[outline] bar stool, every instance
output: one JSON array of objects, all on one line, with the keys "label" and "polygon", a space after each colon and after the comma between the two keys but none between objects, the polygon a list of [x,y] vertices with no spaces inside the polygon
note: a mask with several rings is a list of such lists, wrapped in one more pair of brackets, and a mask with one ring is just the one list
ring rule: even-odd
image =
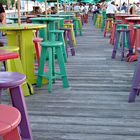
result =
[{"label": "bar stool", "polygon": [[23,94],[21,87],[21,85],[25,82],[26,78],[27,77],[23,74],[16,72],[0,72],[0,93],[1,93],[3,89],[9,89],[11,98],[12,105],[20,111],[21,115],[21,121],[19,126],[20,128],[20,134],[23,140],[24,139],[33,140],[31,129],[29,123],[27,111],[25,100]]},{"label": "bar stool", "polygon": [[139,95],[140,87],[140,75],[139,77],[140,69],[140,48],[137,48],[137,50],[139,54],[138,59],[138,63],[137,63],[135,71],[133,75],[132,85],[129,95],[128,102],[135,102],[136,95]]},{"label": "bar stool", "polygon": [[72,39],[72,33],[70,28],[60,28],[60,30],[64,30],[64,34],[66,35],[64,35],[66,47],[67,57],[68,55],[68,51],[70,45],[70,47],[71,55],[74,56],[75,56],[75,50],[74,45]]},{"label": "bar stool", "polygon": [[[42,79],[43,77],[48,79],[49,80],[48,89],[48,90],[51,94],[52,90],[52,82],[56,82],[54,81],[58,78],[62,78],[64,88],[70,87],[69,86],[69,85],[67,77],[67,73],[65,67],[64,59],[62,49],[63,42],[57,41],[51,41],[53,42],[48,41],[46,42],[42,42],[41,44],[42,48],[40,62],[39,70],[38,71],[37,86],[40,87],[42,86]],[[56,72],[55,68],[54,59],[54,49],[56,53],[56,57],[58,60],[60,71],[61,72]],[[44,73],[44,66],[46,61],[46,57],[48,53],[48,72],[46,73]]]},{"label": "bar stool", "polygon": [[15,108],[14,107],[2,104],[0,104],[0,136],[2,136],[3,140],[21,140],[21,137],[19,133],[18,126],[21,120],[21,115],[19,111]]},{"label": "bar stool", "polygon": [[107,17],[105,26],[104,31],[104,37],[106,37],[106,33],[113,27],[113,18],[108,18]]},{"label": "bar stool", "polygon": [[96,28],[101,28],[101,27],[103,20],[103,16],[101,14],[97,14],[96,25],[95,23]]},{"label": "bar stool", "polygon": [[[118,48],[121,48],[121,54],[122,56],[121,60],[123,60],[124,56],[124,48],[128,48],[129,50],[129,54],[132,54],[133,52],[132,46],[130,38],[130,30],[128,29],[117,29],[116,32],[116,39],[114,47],[112,53],[112,58],[113,60],[116,56],[116,52]],[[121,36],[122,37],[121,40],[122,38],[121,46],[118,46],[119,40]],[[127,40],[127,42],[124,41]]]},{"label": "bar stool", "polygon": [[74,28],[75,36],[77,36],[77,35],[78,30],[81,37],[82,35],[82,26],[81,19],[79,17],[75,17],[74,19],[73,17]]},{"label": "bar stool", "polygon": [[[18,72],[23,73],[24,75],[24,73],[21,61],[19,57],[19,53],[17,52],[19,49],[19,48],[15,46],[12,46],[8,47],[10,46],[7,46],[0,48],[0,61],[6,61],[7,63],[6,62],[6,67],[7,71]],[[28,96],[31,94],[29,93],[33,93],[33,89],[32,86],[30,86],[27,80],[22,84],[23,93],[24,91],[24,96]]]},{"label": "bar stool", "polygon": [[65,63],[66,61],[67,63],[67,58],[66,47],[64,37],[64,30],[50,30],[49,33],[54,33],[56,36],[56,41],[59,41],[63,43],[62,46],[62,50]]},{"label": "bar stool", "polygon": [[111,31],[110,40],[110,44],[114,45],[115,39],[116,28],[116,26],[118,30],[119,26],[118,28],[117,25],[122,23],[122,20],[115,20],[114,24],[113,22],[113,27]]},{"label": "bar stool", "polygon": [[73,24],[69,24],[71,23],[67,24],[69,23],[65,24],[64,23],[64,28],[70,28],[71,30],[72,36],[72,40],[75,48],[76,46],[76,40],[74,31]]},{"label": "bar stool", "polygon": [[134,55],[128,56],[128,60],[127,58],[128,62],[132,62],[137,60],[138,58],[138,54],[139,56],[138,51],[135,50],[140,47],[140,28],[139,24],[135,24],[134,27],[134,32],[132,40],[133,54]]},{"label": "bar stool", "polygon": [[103,31],[104,30],[106,18],[106,11],[102,11],[103,21],[102,20],[101,31]]}]

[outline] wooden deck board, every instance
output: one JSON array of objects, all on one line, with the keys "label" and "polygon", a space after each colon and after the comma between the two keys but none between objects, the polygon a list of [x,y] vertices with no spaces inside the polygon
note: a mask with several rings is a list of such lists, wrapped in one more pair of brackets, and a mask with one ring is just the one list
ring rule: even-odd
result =
[{"label": "wooden deck board", "polygon": [[[112,47],[109,43],[109,38],[103,38],[103,34],[100,30],[95,28],[92,23],[91,18],[89,23],[84,26],[83,36],[77,37],[77,41],[76,56],[69,56],[67,65],[68,77],[70,84],[70,88],[66,89],[63,89],[61,80],[57,80],[53,87],[53,93],[49,94],[47,90],[47,86],[45,85],[41,88],[35,88],[35,94],[30,96],[26,98],[30,120],[34,138],[34,140],[140,140],[140,97],[137,97],[136,103],[132,103],[130,104],[127,102],[133,74],[137,62],[129,63],[124,61],[120,61],[120,58],[118,54],[116,59],[114,60],[111,59],[111,55]],[[4,99],[4,101],[7,102],[7,95]]]}]

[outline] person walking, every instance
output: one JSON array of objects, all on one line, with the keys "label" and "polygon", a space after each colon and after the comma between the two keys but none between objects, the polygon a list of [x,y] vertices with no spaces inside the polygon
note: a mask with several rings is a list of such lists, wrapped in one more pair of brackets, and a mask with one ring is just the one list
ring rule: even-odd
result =
[{"label": "person walking", "polygon": [[115,14],[117,11],[117,7],[116,9],[115,2],[113,1],[107,6],[106,13],[107,18],[113,18],[115,21]]}]

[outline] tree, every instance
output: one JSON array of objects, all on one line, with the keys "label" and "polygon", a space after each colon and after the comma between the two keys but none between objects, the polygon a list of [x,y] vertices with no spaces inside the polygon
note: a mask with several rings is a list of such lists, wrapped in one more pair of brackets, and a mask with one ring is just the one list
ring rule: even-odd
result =
[{"label": "tree", "polygon": [[6,7],[10,7],[13,6],[15,0],[0,0],[0,3],[1,1],[2,5],[6,5]]}]

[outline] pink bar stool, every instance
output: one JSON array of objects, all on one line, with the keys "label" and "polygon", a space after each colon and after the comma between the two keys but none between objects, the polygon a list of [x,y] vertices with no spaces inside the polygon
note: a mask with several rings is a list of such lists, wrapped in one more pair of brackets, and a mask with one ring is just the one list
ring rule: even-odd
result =
[{"label": "pink bar stool", "polygon": [[18,126],[21,120],[21,115],[19,111],[15,108],[7,105],[0,104],[0,136],[2,136],[3,140],[21,140],[21,137],[19,133]]}]

